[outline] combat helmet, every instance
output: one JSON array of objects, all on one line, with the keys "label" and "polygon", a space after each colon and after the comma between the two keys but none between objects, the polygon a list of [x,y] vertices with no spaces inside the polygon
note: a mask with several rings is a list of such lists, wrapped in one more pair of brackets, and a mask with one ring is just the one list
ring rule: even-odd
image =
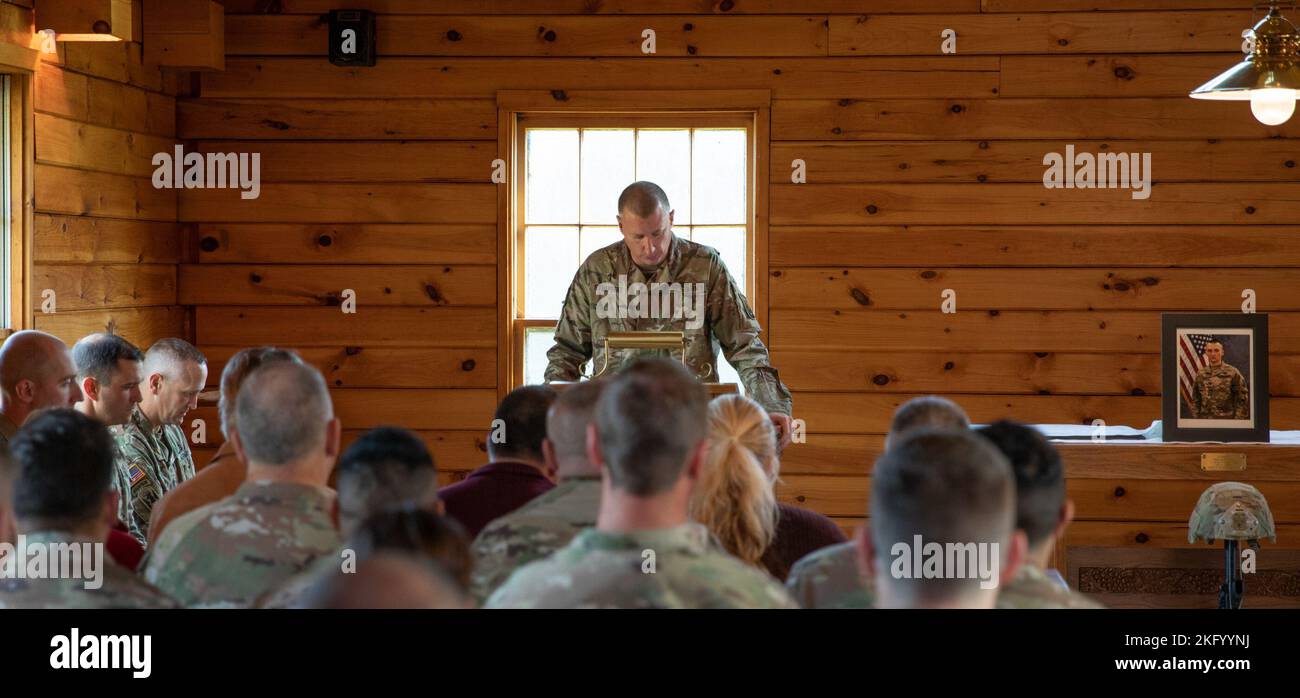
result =
[{"label": "combat helmet", "polygon": [[1253,486],[1238,482],[1221,482],[1211,486],[1203,492],[1189,520],[1189,544],[1201,540],[1210,543],[1220,540],[1248,541],[1253,547],[1260,538],[1269,538],[1276,544],[1276,531],[1273,518],[1267,502],[1261,492]]}]

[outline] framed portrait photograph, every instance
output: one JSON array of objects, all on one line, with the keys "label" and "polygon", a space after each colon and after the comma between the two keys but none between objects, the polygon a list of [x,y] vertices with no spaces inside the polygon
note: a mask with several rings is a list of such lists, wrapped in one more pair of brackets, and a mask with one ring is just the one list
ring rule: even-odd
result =
[{"label": "framed portrait photograph", "polygon": [[1221,314],[1162,314],[1162,339],[1161,344],[1163,441],[1171,442],[1269,442],[1268,314],[1225,313]]}]

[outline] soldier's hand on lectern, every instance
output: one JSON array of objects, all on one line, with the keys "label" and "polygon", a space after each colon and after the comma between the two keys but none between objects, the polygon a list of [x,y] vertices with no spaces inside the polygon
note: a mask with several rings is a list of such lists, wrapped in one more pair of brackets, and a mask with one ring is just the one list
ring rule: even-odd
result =
[{"label": "soldier's hand on lectern", "polygon": [[774,425],[777,430],[779,438],[779,450],[783,450],[792,443],[792,429],[791,416],[779,413],[770,413],[769,416]]}]

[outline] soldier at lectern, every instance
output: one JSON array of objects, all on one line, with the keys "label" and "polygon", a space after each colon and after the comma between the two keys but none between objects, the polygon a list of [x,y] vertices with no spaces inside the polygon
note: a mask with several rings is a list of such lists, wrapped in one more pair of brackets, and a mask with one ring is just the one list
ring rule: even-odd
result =
[{"label": "soldier at lectern", "polygon": [[716,382],[718,348],[736,369],[750,397],[765,407],[781,435],[782,447],[791,441],[791,395],[771,364],[767,349],[759,337],[760,327],[744,295],[727,270],[716,250],[673,235],[673,212],[663,188],[645,180],[629,185],[619,197],[617,221],[624,240],[595,251],[580,266],[567,292],[545,375],[547,381],[578,381],[586,361],[592,361],[592,375],[613,371],[642,353],[664,353],[660,350],[611,349],[606,356],[605,343],[611,333],[647,331],[682,331],[684,349],[676,354],[702,381]]}]

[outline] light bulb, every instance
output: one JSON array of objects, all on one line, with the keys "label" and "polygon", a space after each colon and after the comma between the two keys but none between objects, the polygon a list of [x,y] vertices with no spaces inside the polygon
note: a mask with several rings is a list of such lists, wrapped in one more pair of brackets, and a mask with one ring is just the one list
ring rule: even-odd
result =
[{"label": "light bulb", "polygon": [[1250,103],[1252,112],[1256,119],[1265,125],[1279,125],[1289,120],[1295,111],[1297,94],[1296,90],[1283,88],[1265,88],[1251,91]]}]

